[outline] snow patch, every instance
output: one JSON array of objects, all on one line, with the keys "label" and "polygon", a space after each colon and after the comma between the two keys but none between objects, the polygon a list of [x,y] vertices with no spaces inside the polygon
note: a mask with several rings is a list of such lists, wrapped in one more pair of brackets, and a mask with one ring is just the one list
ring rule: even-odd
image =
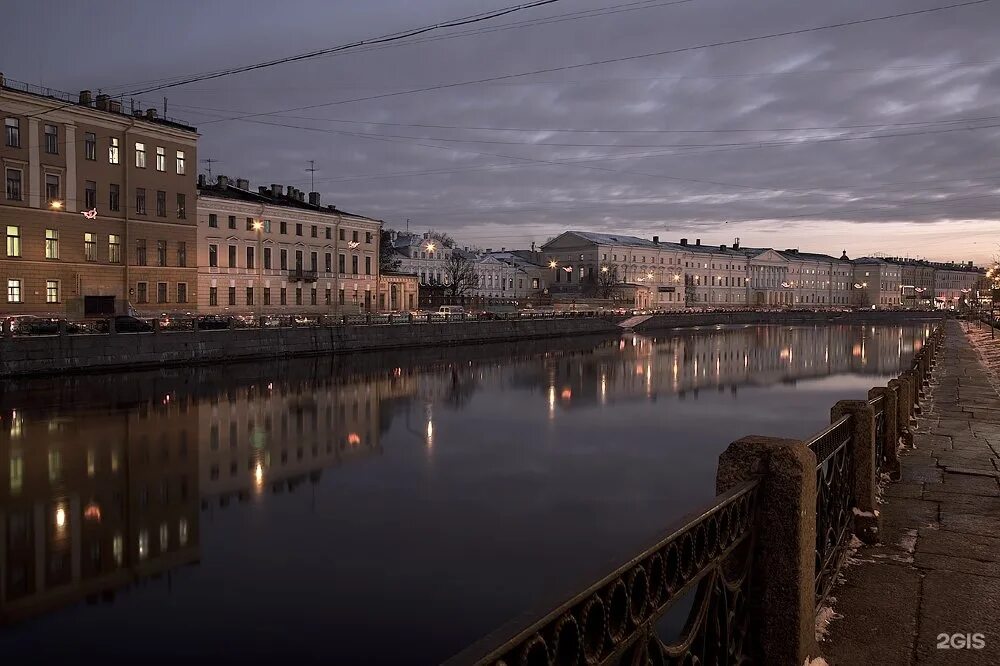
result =
[{"label": "snow patch", "polygon": [[[816,616],[815,633],[816,642],[822,642],[827,638],[829,630],[829,626],[832,621],[843,618],[843,616],[835,611],[830,605],[826,604],[821,607]],[[828,599],[831,603],[837,600],[833,598]]]},{"label": "snow patch", "polygon": [[904,532],[904,534],[900,540],[898,545],[907,552],[912,554],[915,550],[915,546],[917,538],[917,529],[909,529]]},{"label": "snow patch", "polygon": [[876,518],[880,515],[878,510],[874,510],[873,512],[862,511],[855,507],[854,506],[853,511],[853,515],[860,517],[872,518]]},{"label": "snow patch", "polygon": [[820,657],[812,659],[807,657],[803,665],[804,666],[829,666],[827,661]]}]

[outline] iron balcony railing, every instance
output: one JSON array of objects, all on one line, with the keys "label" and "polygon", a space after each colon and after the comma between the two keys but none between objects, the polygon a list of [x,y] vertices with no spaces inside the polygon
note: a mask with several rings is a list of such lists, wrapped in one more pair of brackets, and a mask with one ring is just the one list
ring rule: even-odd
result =
[{"label": "iron balcony railing", "polygon": [[318,273],[316,269],[310,269],[296,268],[288,271],[288,277],[289,281],[296,282],[316,282],[318,278]]},{"label": "iron balcony railing", "polygon": [[[750,580],[758,509],[759,478],[744,482],[716,499],[702,512],[683,521],[660,540],[581,591],[551,605],[551,609],[524,620],[514,622],[473,645],[447,662],[446,666],[514,664],[739,664],[753,661],[755,618],[749,609]],[[657,632],[657,624],[673,606],[690,594],[695,595],[679,638],[664,640]]]}]

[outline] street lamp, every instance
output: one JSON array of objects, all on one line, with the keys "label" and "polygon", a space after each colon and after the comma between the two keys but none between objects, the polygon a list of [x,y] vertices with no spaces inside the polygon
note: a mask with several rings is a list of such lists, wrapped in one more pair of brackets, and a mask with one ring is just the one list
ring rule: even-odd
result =
[{"label": "street lamp", "polygon": [[263,283],[262,276],[263,264],[262,243],[263,223],[259,220],[255,220],[252,225],[253,230],[256,231],[258,243],[256,260],[257,264],[257,292],[256,297],[258,320],[258,324],[261,325],[263,301]]},{"label": "street lamp", "polygon": [[50,208],[54,210],[59,210],[63,208],[63,202],[59,200],[52,200],[49,204]]}]

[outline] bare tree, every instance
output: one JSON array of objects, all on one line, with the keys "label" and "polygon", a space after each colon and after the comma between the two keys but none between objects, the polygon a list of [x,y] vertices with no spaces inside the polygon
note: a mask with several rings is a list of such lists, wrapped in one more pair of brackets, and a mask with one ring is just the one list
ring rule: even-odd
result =
[{"label": "bare tree", "polygon": [[619,275],[619,266],[616,264],[605,264],[600,270],[596,272],[596,290],[598,298],[614,300],[620,297],[622,280]]},{"label": "bare tree", "polygon": [[388,273],[398,271],[401,265],[401,260],[396,252],[392,242],[392,232],[387,229],[382,229],[380,233],[379,250],[379,273]]},{"label": "bare tree", "polygon": [[454,250],[449,257],[445,266],[445,274],[448,280],[445,291],[453,299],[465,296],[470,291],[478,286],[478,276],[475,270],[475,263],[463,253]]},{"label": "bare tree", "polygon": [[455,240],[447,233],[434,230],[430,230],[428,233],[428,237],[438,240],[443,246],[450,248],[455,248]]}]

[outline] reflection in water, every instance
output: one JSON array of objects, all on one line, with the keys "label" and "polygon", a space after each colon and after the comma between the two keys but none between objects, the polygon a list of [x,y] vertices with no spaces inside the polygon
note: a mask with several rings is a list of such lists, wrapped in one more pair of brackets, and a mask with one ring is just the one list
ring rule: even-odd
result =
[{"label": "reflection in water", "polygon": [[[0,400],[0,624],[37,616],[84,599],[114,602],[126,613],[137,644],[165,627],[188,624],[188,610],[205,606],[214,618],[252,616],[250,601],[273,579],[286,581],[270,590],[271,598],[343,600],[316,610],[315,642],[284,644],[284,649],[354,661],[362,655],[367,627],[376,623],[423,637],[409,646],[420,662],[439,661],[538,598],[539,593],[572,578],[655,530],[710,492],[716,456],[732,438],[755,430],[799,437],[819,428],[833,400],[879,383],[922,347],[927,327],[748,327],[657,335],[534,342],[112,375],[10,381]],[[15,654],[57,621],[55,615],[9,628],[0,648]],[[167,584],[176,604],[136,584],[195,563],[194,584]],[[73,650],[73,627],[97,611],[81,609],[60,626],[66,650]],[[430,594],[441,610],[416,620],[407,609]],[[220,637],[191,624],[189,640],[211,651]],[[298,616],[298,625],[269,617],[276,631],[307,634],[311,626]],[[276,649],[275,636],[248,637],[246,651]],[[304,553],[317,553],[317,563],[275,568],[273,564]],[[777,402],[769,395],[796,384],[827,392],[797,392]],[[303,487],[311,488],[308,509],[286,503]],[[147,620],[130,608],[149,608],[144,596],[158,601]],[[490,570],[488,590],[471,583]],[[393,661],[390,655],[363,654],[368,661]],[[382,604],[391,600],[400,603],[399,617]],[[354,593],[384,602],[350,601]]]}]

